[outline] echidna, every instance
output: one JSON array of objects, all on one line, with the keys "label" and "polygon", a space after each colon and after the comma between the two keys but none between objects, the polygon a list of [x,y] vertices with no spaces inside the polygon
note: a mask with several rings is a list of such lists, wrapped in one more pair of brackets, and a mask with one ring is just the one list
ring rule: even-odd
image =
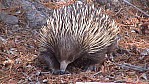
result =
[{"label": "echidna", "polygon": [[49,68],[55,71],[57,71],[61,73],[64,73],[68,65],[76,60],[80,59],[87,59],[91,61],[90,65],[94,64],[99,63],[99,64],[103,62],[105,58],[105,54],[111,49],[112,49],[116,42],[116,38],[118,34],[118,29],[119,29],[115,22],[109,18],[110,17],[106,15],[102,13],[101,14],[101,9],[98,9],[93,6],[95,5],[83,4],[75,3],[75,4],[59,9],[55,9],[52,14],[49,18],[47,26],[45,26],[42,28],[40,33],[41,37],[40,39],[41,43],[41,52],[39,58],[49,65]]}]

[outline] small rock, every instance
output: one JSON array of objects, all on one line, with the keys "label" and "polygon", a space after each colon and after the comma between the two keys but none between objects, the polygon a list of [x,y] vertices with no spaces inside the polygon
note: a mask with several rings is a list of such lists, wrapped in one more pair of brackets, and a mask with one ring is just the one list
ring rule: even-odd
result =
[{"label": "small rock", "polygon": [[149,22],[144,22],[140,27],[141,34],[146,35],[148,35],[149,33]]},{"label": "small rock", "polygon": [[145,73],[144,73],[139,77],[146,80],[148,80],[147,74]]},{"label": "small rock", "polygon": [[7,14],[3,12],[1,12],[0,15],[0,21],[3,21],[5,18]]},{"label": "small rock", "polygon": [[136,33],[139,34],[139,31],[136,30],[135,29],[131,30],[132,33]]},{"label": "small rock", "polygon": [[15,64],[19,64],[23,61],[19,58],[15,59]]},{"label": "small rock", "polygon": [[0,37],[0,42],[1,44],[6,43],[7,43],[7,40],[2,37]]},{"label": "small rock", "polygon": [[39,81],[35,83],[37,84],[42,84],[39,82]]},{"label": "small rock", "polygon": [[[24,11],[24,17],[26,17],[26,21],[29,23],[29,27],[35,27],[37,28],[43,26],[41,25],[46,25],[48,16],[49,16],[50,11],[44,6],[40,3],[39,4],[39,0],[34,1],[30,0],[6,0],[5,3],[9,2],[12,3],[12,2],[16,4],[17,5],[21,6],[23,8],[20,10],[16,11],[16,13],[18,16],[21,12],[21,10]],[[19,22],[17,17],[12,15],[10,15],[3,13],[1,14],[0,12],[0,20],[1,20],[6,23],[9,24],[17,24]],[[11,4],[9,4],[8,7],[12,7],[13,8]]]},{"label": "small rock", "polygon": [[144,50],[141,54],[142,56],[146,56],[149,55],[149,49]]},{"label": "small rock", "polygon": [[22,5],[23,10],[27,11],[26,12],[26,17],[30,27],[35,27],[44,25],[48,22],[46,22],[47,14],[42,13],[41,9],[40,11],[37,10],[38,8],[37,9],[35,5],[37,4],[34,4],[28,1],[22,0],[21,2],[20,0],[20,4]]},{"label": "small rock", "polygon": [[41,72],[39,71],[38,70],[36,74],[37,76],[41,75]]},{"label": "small rock", "polygon": [[10,50],[6,52],[10,53],[8,54],[13,54],[14,55],[17,51],[17,49],[15,48],[10,48]]},{"label": "small rock", "polygon": [[1,13],[0,16],[0,21],[1,19],[4,23],[14,25],[14,24],[18,24],[19,21],[17,17],[12,15],[9,15],[5,13]]},{"label": "small rock", "polygon": [[3,64],[4,66],[8,66],[9,65],[14,64],[14,61],[10,59],[8,59],[4,61]]},{"label": "small rock", "polygon": [[47,83],[48,81],[49,80],[45,79],[44,78],[43,83]]},{"label": "small rock", "polygon": [[45,24],[46,24],[46,17],[43,15],[39,13],[41,12],[37,11],[33,11],[29,13],[27,13],[27,18],[29,21],[31,27],[41,26]]},{"label": "small rock", "polygon": [[28,68],[32,68],[32,66],[30,65],[25,66]]},{"label": "small rock", "polygon": [[109,78],[105,78],[106,81],[109,81]]},{"label": "small rock", "polygon": [[17,24],[18,24],[18,18],[15,16],[11,15],[7,15],[7,16],[4,21],[5,22],[9,24],[14,24],[12,25]]}]

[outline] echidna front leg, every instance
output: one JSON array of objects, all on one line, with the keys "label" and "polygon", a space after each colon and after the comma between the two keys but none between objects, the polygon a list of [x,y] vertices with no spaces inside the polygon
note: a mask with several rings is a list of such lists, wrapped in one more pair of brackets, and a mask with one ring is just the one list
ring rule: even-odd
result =
[{"label": "echidna front leg", "polygon": [[48,52],[44,51],[40,53],[39,58],[40,61],[47,64],[49,69],[50,69],[52,73],[56,71],[57,70],[59,70],[59,64],[55,57],[55,56]]}]

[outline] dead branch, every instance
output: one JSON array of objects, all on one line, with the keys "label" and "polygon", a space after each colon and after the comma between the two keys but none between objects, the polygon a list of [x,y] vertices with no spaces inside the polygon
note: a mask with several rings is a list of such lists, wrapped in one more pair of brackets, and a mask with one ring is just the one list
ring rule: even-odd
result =
[{"label": "dead branch", "polygon": [[124,0],[123,0],[124,2],[133,7],[148,17],[149,17],[149,14],[148,14],[137,7],[129,2],[130,1]]},{"label": "dead branch", "polygon": [[122,64],[115,64],[123,68],[127,69],[131,69],[143,72],[144,71],[145,71],[149,70],[149,68],[141,67],[142,66],[137,66],[126,63]]}]

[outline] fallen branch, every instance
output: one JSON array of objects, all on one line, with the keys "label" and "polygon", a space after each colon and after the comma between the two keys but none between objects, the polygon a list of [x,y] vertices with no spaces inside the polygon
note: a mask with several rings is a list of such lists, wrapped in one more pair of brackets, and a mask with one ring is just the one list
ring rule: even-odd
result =
[{"label": "fallen branch", "polygon": [[124,0],[123,0],[124,2],[133,7],[148,17],[149,17],[149,14],[148,14],[137,7],[129,2],[130,1]]},{"label": "fallen branch", "polygon": [[131,69],[143,72],[144,71],[148,71],[149,69],[149,68],[141,67],[142,66],[137,66],[125,63],[123,64],[115,64],[123,68],[127,69]]}]

